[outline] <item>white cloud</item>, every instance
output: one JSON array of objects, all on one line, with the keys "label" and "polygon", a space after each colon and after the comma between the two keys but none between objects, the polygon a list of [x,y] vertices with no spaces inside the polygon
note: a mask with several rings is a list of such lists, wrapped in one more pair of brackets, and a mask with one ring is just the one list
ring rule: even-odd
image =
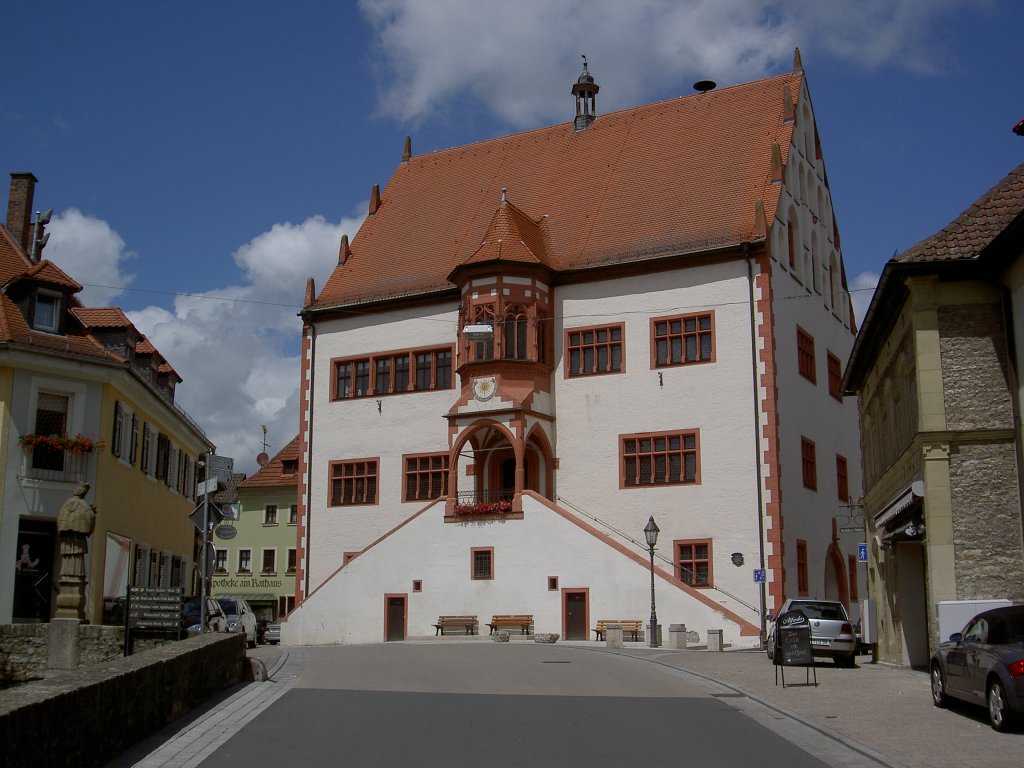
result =
[{"label": "white cloud", "polygon": [[587,54],[600,90],[599,107],[604,112],[644,102],[668,89],[686,95],[695,80],[709,78],[724,85],[782,71],[791,66],[794,47],[800,47],[806,60],[821,56],[871,69],[891,62],[919,72],[936,71],[947,59],[932,31],[937,20],[957,7],[991,5],[987,0],[863,0],[857,3],[832,3],[819,0],[658,0],[520,0],[516,3],[492,0],[360,0],[361,11],[375,30],[381,112],[405,120],[421,120],[467,94],[514,127],[527,127],[565,118],[571,80],[581,69],[579,54]]},{"label": "white cloud", "polygon": [[871,272],[862,272],[855,277],[850,288],[853,305],[858,328],[862,325],[879,279],[881,275]]},{"label": "white cloud", "polygon": [[80,282],[85,282],[84,276],[88,276],[88,285],[77,296],[85,304],[91,306],[106,306],[133,281],[134,275],[123,273],[125,263],[135,258],[136,253],[125,250],[125,243],[118,233],[105,221],[82,214],[79,210],[71,208],[55,215],[46,229],[50,237],[42,256],[56,264],[64,271]]}]

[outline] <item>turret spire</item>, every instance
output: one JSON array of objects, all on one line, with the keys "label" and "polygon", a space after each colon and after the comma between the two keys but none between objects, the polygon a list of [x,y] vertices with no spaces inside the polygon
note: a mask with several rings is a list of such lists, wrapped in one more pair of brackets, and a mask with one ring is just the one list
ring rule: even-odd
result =
[{"label": "turret spire", "polygon": [[596,98],[599,88],[589,70],[586,56],[582,54],[583,66],[583,71],[573,86],[571,91],[576,100],[576,114],[574,122],[575,131],[585,130],[596,118]]}]

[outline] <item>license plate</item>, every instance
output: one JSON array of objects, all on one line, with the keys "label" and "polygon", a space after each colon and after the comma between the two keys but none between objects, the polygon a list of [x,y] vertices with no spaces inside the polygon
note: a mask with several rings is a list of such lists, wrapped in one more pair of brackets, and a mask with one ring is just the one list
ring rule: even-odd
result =
[{"label": "license plate", "polygon": [[830,640],[818,639],[811,639],[811,645],[813,646],[828,647],[830,644]]}]

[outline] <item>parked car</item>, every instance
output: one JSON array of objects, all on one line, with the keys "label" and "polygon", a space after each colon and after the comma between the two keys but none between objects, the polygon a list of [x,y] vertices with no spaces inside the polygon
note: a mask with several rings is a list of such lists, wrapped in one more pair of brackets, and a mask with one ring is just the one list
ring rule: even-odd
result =
[{"label": "parked car", "polygon": [[[188,597],[185,601],[182,613],[182,629],[199,632],[201,597]],[[211,597],[207,596],[206,601],[206,615],[208,631],[220,632],[227,631],[227,622],[221,607],[217,601]]]},{"label": "parked car", "polygon": [[280,640],[280,631],[281,627],[280,622],[272,622],[274,623],[269,623],[264,634],[264,642],[268,644],[275,645],[279,644]]},{"label": "parked car", "polygon": [[[843,603],[836,601],[799,598],[786,600],[778,615],[781,615],[791,610],[799,610],[807,617],[811,626],[810,637],[813,656],[832,658],[837,666],[853,666],[858,647],[858,639]],[[769,631],[767,650],[768,658],[774,658],[775,636],[776,628],[774,620]]]},{"label": "parked car", "polygon": [[973,617],[961,632],[955,633],[933,653],[930,667],[931,691],[934,706],[945,707],[950,698],[987,706],[991,726],[998,731],[1009,731],[1024,718],[1024,610],[1024,604],[988,610]]},{"label": "parked car", "polygon": [[255,614],[245,599],[234,597],[218,597],[217,600],[226,618],[227,624],[227,632],[240,633],[245,633],[248,647],[253,648],[257,643],[257,622]]}]

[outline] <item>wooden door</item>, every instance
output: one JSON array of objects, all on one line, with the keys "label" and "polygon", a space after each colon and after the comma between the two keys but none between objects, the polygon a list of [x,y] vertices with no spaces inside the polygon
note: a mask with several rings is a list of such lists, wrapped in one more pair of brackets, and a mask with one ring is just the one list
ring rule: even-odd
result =
[{"label": "wooden door", "polygon": [[406,639],[406,599],[404,595],[392,595],[386,597],[385,632],[385,641],[401,641]]},{"label": "wooden door", "polygon": [[563,593],[563,624],[565,640],[587,640],[589,635],[588,626],[588,599],[587,590],[581,589],[566,589]]}]

